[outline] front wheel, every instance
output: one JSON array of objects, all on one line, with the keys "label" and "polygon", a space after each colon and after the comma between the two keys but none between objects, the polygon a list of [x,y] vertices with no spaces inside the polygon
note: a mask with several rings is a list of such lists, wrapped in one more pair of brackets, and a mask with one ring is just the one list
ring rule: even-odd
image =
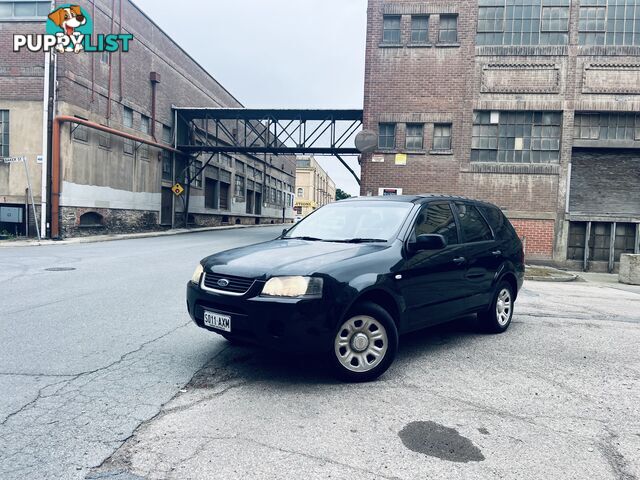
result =
[{"label": "front wheel", "polygon": [[334,369],[339,377],[346,381],[361,382],[374,380],[387,370],[395,358],[398,346],[398,334],[396,326],[392,318],[386,310],[372,302],[365,302],[355,306],[337,330],[334,340],[334,344],[330,354]]},{"label": "front wheel", "polygon": [[492,333],[501,333],[507,330],[512,320],[514,305],[514,295],[512,286],[507,282],[502,281],[498,286],[495,292],[492,303],[488,310],[478,314],[479,319],[486,330]]}]

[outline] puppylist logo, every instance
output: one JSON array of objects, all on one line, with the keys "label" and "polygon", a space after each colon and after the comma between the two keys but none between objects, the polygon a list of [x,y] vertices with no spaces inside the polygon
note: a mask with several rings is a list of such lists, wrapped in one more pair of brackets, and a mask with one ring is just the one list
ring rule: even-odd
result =
[{"label": "puppylist logo", "polygon": [[134,39],[132,34],[94,34],[92,20],[83,8],[77,5],[66,4],[57,8],[50,13],[46,21],[46,34],[15,34],[13,41],[13,51],[18,52],[24,48],[32,52],[47,52],[54,48],[58,53],[70,52],[80,53],[82,51],[91,52],[115,52],[119,50],[129,52],[129,42]]}]

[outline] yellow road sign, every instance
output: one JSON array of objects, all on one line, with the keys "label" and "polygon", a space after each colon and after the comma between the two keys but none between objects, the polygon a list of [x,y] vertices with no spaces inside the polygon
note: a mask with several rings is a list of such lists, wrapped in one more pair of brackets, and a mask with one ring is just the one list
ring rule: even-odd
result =
[{"label": "yellow road sign", "polygon": [[180,183],[176,183],[171,189],[176,196],[180,196],[184,191],[184,189]]}]

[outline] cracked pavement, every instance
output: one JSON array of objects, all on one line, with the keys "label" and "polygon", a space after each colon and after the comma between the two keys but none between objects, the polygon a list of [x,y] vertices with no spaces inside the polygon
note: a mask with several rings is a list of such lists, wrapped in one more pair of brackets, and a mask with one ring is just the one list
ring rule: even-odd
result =
[{"label": "cracked pavement", "polygon": [[[538,479],[542,478],[636,480],[640,478],[640,296],[640,288],[625,291],[594,283],[527,283],[517,303],[513,327],[504,335],[478,334],[473,316],[402,338],[398,360],[377,383],[345,384],[335,382],[319,359],[277,354],[221,343],[217,355],[149,422],[145,422],[123,446],[87,478],[138,479],[271,479],[294,478],[381,479],[449,478],[456,479]],[[430,450],[422,443],[408,449],[400,435],[404,428],[435,425],[444,442],[456,442],[475,453],[467,459],[458,457],[465,452],[454,452],[455,443],[445,443],[443,459],[420,452]]]},{"label": "cracked pavement", "polygon": [[[89,244],[0,249],[0,463],[0,476],[3,480],[20,479],[81,479],[98,466],[129,438],[138,426],[158,414],[163,404],[172,398],[200,368],[217,355],[224,343],[192,326],[185,308],[184,288],[199,259],[215,251],[271,239],[281,232],[281,227],[267,227]],[[52,267],[72,267],[74,271],[60,272],[44,271]]]},{"label": "cracked pavement", "polygon": [[[3,249],[0,253],[0,472],[1,479],[109,479],[114,480],[276,478],[413,479],[417,478],[500,479],[542,478],[640,480],[640,288],[620,288],[597,283],[527,283],[517,303],[514,323],[505,335],[479,335],[473,316],[403,338],[397,361],[378,382],[363,384],[336,383],[321,359],[272,353],[231,344],[190,324],[184,305],[184,287],[198,260],[211,252],[275,237],[282,229],[266,227],[103,243]],[[438,458],[438,450],[421,439],[422,428],[434,428],[424,437],[463,446],[474,455],[452,450]],[[49,267],[74,267],[74,272],[44,272]]]}]

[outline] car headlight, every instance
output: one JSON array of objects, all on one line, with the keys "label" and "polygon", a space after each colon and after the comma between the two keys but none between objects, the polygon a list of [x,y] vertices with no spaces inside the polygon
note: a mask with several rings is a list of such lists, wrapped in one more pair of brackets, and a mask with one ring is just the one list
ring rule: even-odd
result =
[{"label": "car headlight", "polygon": [[204,270],[202,265],[200,264],[199,263],[195,270],[191,279],[191,282],[195,284],[199,284],[202,274]]},{"label": "car headlight", "polygon": [[322,296],[323,284],[323,279],[316,277],[290,276],[283,277],[274,277],[267,281],[262,290],[261,296],[278,297],[296,297],[317,298]]}]

